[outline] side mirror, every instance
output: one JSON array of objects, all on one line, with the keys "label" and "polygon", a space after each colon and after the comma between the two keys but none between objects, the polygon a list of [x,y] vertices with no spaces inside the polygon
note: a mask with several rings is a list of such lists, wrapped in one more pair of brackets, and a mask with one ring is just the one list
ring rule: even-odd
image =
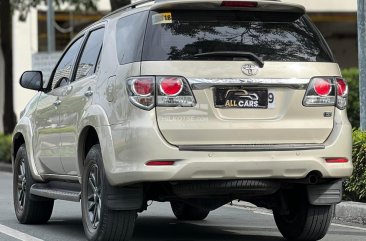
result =
[{"label": "side mirror", "polygon": [[41,71],[27,71],[23,73],[20,79],[20,85],[24,88],[38,91],[42,91],[43,89],[43,76]]}]

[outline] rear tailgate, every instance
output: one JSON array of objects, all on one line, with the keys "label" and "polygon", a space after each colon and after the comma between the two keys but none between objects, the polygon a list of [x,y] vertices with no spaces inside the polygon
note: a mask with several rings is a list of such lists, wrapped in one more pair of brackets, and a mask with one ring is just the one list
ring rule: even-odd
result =
[{"label": "rear tailgate", "polygon": [[[324,63],[286,63],[281,67],[281,63],[266,63],[265,69],[254,79],[244,78],[241,69],[243,62],[142,62],[142,75],[165,75],[168,68],[170,75],[185,76],[191,84],[197,104],[193,107],[156,107],[157,121],[162,134],[169,143],[176,145],[240,144],[273,144],[296,143],[322,143],[327,139],[333,128],[333,115],[335,106],[315,107],[304,107],[303,102],[305,92],[304,88],[312,77],[329,75],[336,76],[340,74],[338,64]],[[273,95],[273,104],[269,103],[268,109],[215,108],[214,98],[214,89],[220,86],[240,86],[250,90],[253,83],[272,83],[261,87],[255,86],[261,89],[268,89]],[[288,76],[293,76],[289,80]]]},{"label": "rear tailgate", "polygon": [[177,145],[264,144],[290,144],[323,143],[330,134],[333,128],[334,105],[311,107],[304,107],[303,101],[307,86],[313,77],[340,76],[339,66],[334,62],[328,47],[318,32],[302,13],[257,11],[232,8],[226,11],[216,10],[205,11],[199,10],[155,10],[150,12],[142,57],[141,74],[152,76],[183,76],[192,90],[197,104],[192,107],[156,107],[157,122],[163,136],[169,143]]}]

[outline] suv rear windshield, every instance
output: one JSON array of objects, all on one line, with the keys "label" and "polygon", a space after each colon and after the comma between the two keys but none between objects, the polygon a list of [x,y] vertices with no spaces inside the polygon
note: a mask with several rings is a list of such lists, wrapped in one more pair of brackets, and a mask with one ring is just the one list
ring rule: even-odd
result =
[{"label": "suv rear windshield", "polygon": [[266,61],[313,62],[334,62],[332,55],[324,40],[319,33],[306,17],[291,13],[227,11],[188,11],[179,10],[159,12],[151,11],[144,43],[142,61],[187,60],[233,60],[237,59],[226,55],[204,54],[215,52],[249,52],[256,55]]}]

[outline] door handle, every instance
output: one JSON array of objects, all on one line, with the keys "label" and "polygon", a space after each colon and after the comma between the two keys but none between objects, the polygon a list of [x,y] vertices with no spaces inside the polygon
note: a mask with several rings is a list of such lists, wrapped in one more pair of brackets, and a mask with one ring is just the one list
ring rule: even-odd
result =
[{"label": "door handle", "polygon": [[89,88],[84,94],[86,97],[91,97],[93,94],[93,92],[90,87]]},{"label": "door handle", "polygon": [[53,103],[54,105],[55,106],[57,107],[58,106],[62,103],[62,101],[58,99]]}]

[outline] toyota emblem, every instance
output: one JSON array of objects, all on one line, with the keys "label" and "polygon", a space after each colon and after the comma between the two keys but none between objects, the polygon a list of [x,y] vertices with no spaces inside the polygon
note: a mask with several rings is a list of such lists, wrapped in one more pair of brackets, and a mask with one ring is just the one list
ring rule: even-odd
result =
[{"label": "toyota emblem", "polygon": [[259,71],[259,67],[255,65],[251,64],[246,64],[242,66],[242,71],[245,75],[250,76],[252,76],[257,75]]}]

